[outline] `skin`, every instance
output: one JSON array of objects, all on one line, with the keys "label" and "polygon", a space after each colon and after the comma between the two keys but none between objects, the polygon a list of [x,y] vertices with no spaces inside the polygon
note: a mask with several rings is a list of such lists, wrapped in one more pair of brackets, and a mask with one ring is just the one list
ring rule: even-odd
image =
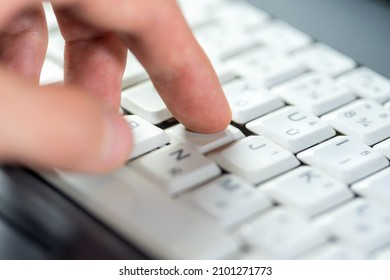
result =
[{"label": "skin", "polygon": [[65,70],[64,85],[37,86],[47,46],[47,28],[41,0],[1,0],[0,17],[0,162],[21,163],[36,167],[54,167],[71,171],[99,173],[112,170],[123,164],[131,150],[131,133],[126,123],[117,112],[120,103],[121,81],[125,66],[127,49],[131,50],[144,66],[156,88],[173,115],[189,129],[200,133],[212,133],[224,130],[231,120],[231,113],[215,73],[207,57],[194,38],[175,1],[171,0],[56,0],[50,1],[54,8],[61,32],[66,42],[65,51]]}]

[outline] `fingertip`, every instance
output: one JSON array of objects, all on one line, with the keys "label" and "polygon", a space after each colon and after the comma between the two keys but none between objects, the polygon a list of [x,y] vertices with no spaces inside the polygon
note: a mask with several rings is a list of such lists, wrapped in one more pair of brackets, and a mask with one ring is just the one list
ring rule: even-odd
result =
[{"label": "fingertip", "polygon": [[219,107],[215,108],[207,114],[203,114],[202,118],[196,118],[182,121],[183,125],[189,130],[199,133],[208,134],[217,133],[222,131],[226,129],[229,125],[232,119],[232,113],[229,106]]}]

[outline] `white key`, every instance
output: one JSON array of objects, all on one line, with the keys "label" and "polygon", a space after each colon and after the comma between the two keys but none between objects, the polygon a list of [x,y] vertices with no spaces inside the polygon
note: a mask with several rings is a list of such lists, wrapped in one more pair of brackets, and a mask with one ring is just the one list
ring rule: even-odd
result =
[{"label": "white key", "polygon": [[165,130],[165,131],[170,137],[174,142],[182,143],[186,143],[191,145],[200,153],[207,153],[218,148],[230,143],[238,140],[244,138],[244,134],[240,130],[235,127],[230,125],[223,131],[217,133],[209,134],[203,134],[192,132],[188,130],[181,124],[178,124],[174,126]]},{"label": "white key", "polygon": [[63,69],[61,66],[49,59],[46,59],[43,65],[40,78],[40,85],[45,85],[53,83],[62,82],[64,76]]},{"label": "white key", "polygon": [[122,100],[121,104],[123,108],[132,113],[138,115],[149,122],[153,124],[157,124],[172,118],[172,114],[171,114],[153,86],[150,82],[146,82],[146,83],[133,87],[126,89],[122,92]]},{"label": "white key", "polygon": [[144,156],[130,164],[130,168],[132,166],[147,176],[150,176],[156,183],[165,188],[167,192],[173,195],[176,195],[205,182],[219,175],[221,171],[220,170],[215,163],[197,152],[190,146],[186,144],[179,144],[177,145],[171,145]]},{"label": "white key", "polygon": [[352,193],[345,184],[331,177],[315,168],[307,166],[302,166],[265,184],[261,188],[274,200],[279,203],[294,209],[308,217],[314,216],[343,202],[353,197]]},{"label": "white key", "polygon": [[272,48],[279,51],[287,53],[298,49],[303,47],[307,45],[312,41],[310,37],[302,32],[283,22],[279,21],[273,21],[268,25],[258,31],[256,35],[257,36],[262,39],[262,40],[267,47]]},{"label": "white key", "polygon": [[217,20],[199,27],[193,30],[195,36],[212,61],[222,61],[254,47],[255,46],[260,45],[260,39],[257,37],[245,32],[240,28],[231,24],[230,21],[221,20]]},{"label": "white key", "polygon": [[327,75],[333,76],[337,76],[350,70],[356,67],[356,63],[350,58],[323,44],[316,44],[297,53],[293,57],[293,59],[296,59],[307,65],[311,69]]},{"label": "white key", "polygon": [[356,138],[368,145],[372,145],[390,137],[390,112],[374,101],[370,100],[358,100],[354,102],[328,114],[321,118],[326,121],[337,130],[342,133]]},{"label": "white key", "polygon": [[268,90],[247,80],[239,80],[226,84],[223,88],[232,111],[233,121],[239,124],[243,124],[247,122],[263,115],[283,106],[282,100],[278,97],[270,94]]},{"label": "white key", "polygon": [[355,99],[355,96],[350,88],[346,86],[336,85],[335,81],[329,76],[317,72],[313,72],[301,76],[277,87],[273,89],[273,93],[274,93],[280,96],[288,103],[296,106],[318,116],[328,112]]},{"label": "white key", "polygon": [[222,8],[217,11],[216,16],[218,19],[222,19],[226,22],[228,22],[234,26],[238,26],[243,29],[254,27],[258,27],[265,23],[268,19],[269,15],[262,11],[257,7],[249,3],[241,1],[231,1]]},{"label": "white key", "polygon": [[149,123],[143,119],[138,116],[134,115],[126,116],[124,118],[128,123],[132,131],[133,141],[133,147],[131,152],[130,159],[132,159],[168,144],[170,140],[167,134],[161,129]]},{"label": "white key", "polygon": [[365,197],[383,204],[384,206],[389,207],[390,203],[390,190],[389,186],[390,178],[390,168],[387,168],[363,180],[358,182],[352,186],[352,190],[358,194]]},{"label": "white key", "polygon": [[250,136],[212,153],[208,156],[215,161],[224,169],[230,172],[235,173],[249,181],[256,184],[264,181],[291,169],[299,165],[299,161],[289,152],[261,136]]},{"label": "white key", "polygon": [[327,139],[335,135],[335,131],[325,122],[313,115],[291,106],[288,106],[251,122],[246,125],[246,128],[259,135],[263,135],[279,145],[294,153],[301,151]]},{"label": "white key", "polygon": [[388,139],[386,140],[381,142],[375,145],[373,148],[378,151],[384,155],[389,159],[390,159],[390,139]]},{"label": "white key", "polygon": [[326,173],[339,179],[346,183],[351,183],[363,178],[384,168],[389,165],[388,160],[378,152],[354,139],[354,138],[343,136],[338,136],[307,150],[300,153],[297,156],[300,160],[307,164],[313,165]]},{"label": "white key", "polygon": [[254,186],[235,175],[225,175],[195,190],[191,195],[191,199],[199,206],[218,220],[219,223],[226,227],[234,226],[257,213],[258,213],[271,206],[271,203],[267,197],[262,193],[256,190]]},{"label": "white key", "polygon": [[126,88],[146,80],[148,79],[148,75],[146,71],[140,63],[135,57],[132,53],[128,52],[127,61],[125,71],[123,77],[122,84],[122,88]]},{"label": "white key", "polygon": [[267,213],[243,229],[243,236],[247,243],[252,247],[258,248],[267,252],[277,258],[285,259],[292,258],[304,252],[325,242],[326,238],[319,230],[320,229],[312,225],[304,218],[286,209],[281,208],[277,208]]},{"label": "white key", "polygon": [[340,82],[344,83],[353,89],[360,97],[374,100],[380,103],[383,103],[390,100],[390,81],[386,78],[377,73],[370,69],[363,67],[358,69],[340,77]]},{"label": "white key", "polygon": [[319,248],[317,248],[301,256],[300,259],[305,260],[362,260],[367,259],[367,255],[360,252],[351,248],[347,248],[341,244],[335,243],[331,243],[329,242]]},{"label": "white key", "polygon": [[303,64],[295,62],[295,61],[290,60],[280,65],[275,65],[274,68],[270,69],[270,71],[261,78],[259,79],[262,79],[264,85],[269,88],[276,86],[284,82],[293,78],[301,75],[307,72],[307,68]]},{"label": "white key", "polygon": [[364,252],[368,253],[376,249],[389,242],[390,242],[390,210],[385,208],[378,204],[361,198],[357,198],[346,205],[330,213],[321,221],[328,231],[339,240],[352,248],[354,247]]},{"label": "white key", "polygon": [[236,72],[243,77],[247,77],[252,80],[257,81],[257,84],[261,85],[264,87],[271,87],[303,74],[309,70],[304,64],[292,60],[287,54],[279,52],[274,49],[261,47],[257,47],[250,51],[248,51],[227,61],[224,65],[226,68]]}]

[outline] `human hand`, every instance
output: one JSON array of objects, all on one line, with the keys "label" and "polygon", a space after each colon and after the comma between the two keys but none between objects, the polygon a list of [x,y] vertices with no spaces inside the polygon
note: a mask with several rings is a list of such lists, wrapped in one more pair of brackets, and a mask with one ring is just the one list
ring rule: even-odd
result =
[{"label": "human hand", "polygon": [[126,160],[131,149],[131,134],[127,124],[117,112],[120,103],[121,81],[126,61],[127,49],[131,50],[144,66],[156,88],[173,115],[189,129],[197,132],[210,133],[220,131],[227,126],[231,118],[230,110],[215,73],[204,53],[197,43],[185,22],[175,1],[171,0],[51,0],[65,43],[65,68],[64,85],[38,86],[40,72],[45,56],[48,33],[41,0],[2,0],[0,16],[0,161],[17,162],[40,167],[54,167],[67,170],[86,172],[103,172],[116,168]]}]

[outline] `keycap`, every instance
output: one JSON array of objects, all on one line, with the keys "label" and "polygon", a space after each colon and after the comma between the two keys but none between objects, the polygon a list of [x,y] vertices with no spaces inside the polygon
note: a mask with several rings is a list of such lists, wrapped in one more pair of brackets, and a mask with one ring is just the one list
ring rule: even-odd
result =
[{"label": "keycap", "polygon": [[351,137],[343,136],[338,136],[300,153],[296,156],[306,164],[313,165],[329,175],[337,178],[346,183],[352,183],[384,168],[390,164],[385,157],[375,150]]},{"label": "keycap", "polygon": [[352,190],[359,195],[380,203],[388,208],[390,205],[390,191],[389,187],[390,177],[390,167],[372,175],[367,178],[352,185]]},{"label": "keycap", "polygon": [[386,78],[370,69],[362,67],[340,77],[340,82],[345,84],[352,88],[356,92],[358,96],[374,100],[380,103],[383,103],[390,100],[390,81]]},{"label": "keycap", "polygon": [[239,124],[243,124],[283,106],[284,104],[280,98],[272,94],[266,89],[248,80],[236,80],[232,82],[224,85],[223,89],[228,100],[232,112],[233,118],[232,116],[233,121]]},{"label": "keycap", "polygon": [[164,146],[170,142],[168,135],[161,129],[149,123],[143,119],[138,116],[134,115],[130,115],[124,117],[128,124],[132,132],[133,140],[133,145],[131,154],[129,159],[132,159],[156,149]]},{"label": "keycap", "polygon": [[313,115],[305,112],[295,107],[288,106],[248,123],[245,127],[256,134],[264,136],[291,152],[296,153],[325,140],[335,135],[335,131],[325,122]]},{"label": "keycap", "polygon": [[287,206],[294,209],[307,217],[311,217],[335,206],[353,197],[353,193],[349,190],[347,185],[333,178],[315,168],[307,166],[302,166],[261,186],[271,198],[280,204]]},{"label": "keycap", "polygon": [[192,146],[200,153],[207,153],[218,148],[230,143],[244,138],[244,134],[237,128],[231,125],[223,131],[217,133],[209,134],[204,134],[192,132],[188,130],[181,124],[178,124],[165,130],[168,136],[169,135],[173,142],[190,144]]},{"label": "keycap", "polygon": [[344,134],[352,136],[360,140],[367,145],[372,145],[390,137],[390,113],[377,102],[370,100],[358,100],[330,113],[321,118],[326,121],[338,131]]},{"label": "keycap", "polygon": [[260,45],[260,39],[256,36],[252,36],[248,33],[238,26],[232,25],[229,20],[218,19],[218,20],[200,26],[194,29],[193,31],[196,38],[207,54],[212,61],[222,61],[241,53],[258,45]]},{"label": "keycap", "polygon": [[144,81],[148,79],[148,75],[146,71],[140,63],[135,57],[132,53],[128,52],[126,66],[122,81],[122,88],[127,88],[136,84]]},{"label": "keycap", "polygon": [[356,97],[352,90],[346,86],[339,85],[329,76],[316,72],[311,72],[281,84],[273,89],[271,92],[281,97],[286,102],[311,113],[318,116],[322,115],[343,105],[355,99]]},{"label": "keycap", "polygon": [[153,180],[170,194],[174,196],[178,195],[219,175],[221,172],[217,165],[209,159],[199,153],[189,145],[185,144],[178,144],[165,147],[138,159],[131,163],[130,166],[135,168]]},{"label": "keycap", "polygon": [[257,184],[289,170],[299,165],[299,161],[293,156],[293,154],[273,143],[264,137],[260,136],[250,136],[209,154],[208,157],[215,161],[220,166],[225,170],[238,175],[252,183]]},{"label": "keycap", "polygon": [[240,251],[241,244],[238,239],[221,228],[216,223],[209,215],[194,205],[187,204],[179,200],[173,200],[152,181],[137,170],[127,167],[123,167],[112,173],[92,176],[66,173],[57,171],[41,173],[45,178],[73,200],[83,206],[89,212],[98,217],[104,223],[125,238],[136,243],[138,248],[148,255],[158,259],[235,259]]},{"label": "keycap", "polygon": [[216,218],[219,223],[225,227],[229,227],[234,226],[246,219],[258,213],[271,206],[270,200],[262,193],[256,190],[254,186],[237,176],[231,174],[229,175],[225,175],[197,189],[190,194],[193,202],[215,218]]},{"label": "keycap", "polygon": [[350,58],[323,44],[317,43],[294,54],[292,59],[296,59],[306,65],[311,69],[318,72],[328,75],[333,76],[338,76],[346,72],[351,70],[356,67],[355,61]]},{"label": "keycap", "polygon": [[378,151],[385,156],[390,159],[390,139],[387,139],[375,145],[374,146],[373,148]]},{"label": "keycap", "polygon": [[271,48],[260,46],[247,51],[226,61],[224,67],[236,72],[240,76],[253,80],[264,87],[270,88],[303,74],[309,70],[306,66],[298,61],[291,60],[291,58],[286,54]]},{"label": "keycap", "polygon": [[121,106],[126,110],[141,117],[147,121],[153,124],[158,124],[172,118],[172,114],[171,114],[153,86],[150,82],[148,82],[123,90],[122,97]]},{"label": "keycap", "polygon": [[247,225],[242,231],[243,237],[250,247],[258,248],[267,252],[275,258],[286,259],[292,258],[314,247],[318,246],[326,241],[326,237],[322,234],[318,228],[310,224],[307,219],[287,209],[278,207],[260,217],[255,221]]},{"label": "keycap", "polygon": [[255,6],[249,3],[241,1],[231,1],[226,3],[223,9],[218,9],[215,14],[216,18],[222,19],[226,22],[228,22],[233,26],[238,26],[243,29],[250,28],[259,27],[263,24],[269,19],[269,15]]},{"label": "keycap", "polygon": [[258,30],[254,30],[259,38],[261,38],[263,43],[268,47],[283,52],[288,53],[306,46],[313,40],[308,35],[301,32],[289,25],[283,22],[275,20],[269,24]]},{"label": "keycap", "polygon": [[62,82],[64,77],[63,68],[59,65],[53,61],[49,59],[45,59],[45,61],[42,68],[40,79],[40,85],[45,85],[53,83]]},{"label": "keycap", "polygon": [[358,248],[363,252],[369,253],[379,248],[390,241],[390,210],[385,208],[378,204],[362,198],[357,198],[344,206],[330,213],[325,217],[323,218],[322,223],[331,234],[336,237],[342,242],[354,248]]}]

